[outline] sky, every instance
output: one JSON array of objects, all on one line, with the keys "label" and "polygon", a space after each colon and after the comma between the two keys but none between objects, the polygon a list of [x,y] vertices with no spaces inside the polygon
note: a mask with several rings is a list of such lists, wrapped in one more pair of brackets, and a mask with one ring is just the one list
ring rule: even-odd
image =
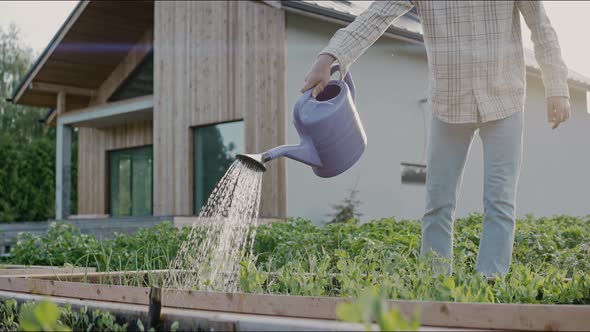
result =
[{"label": "sky", "polygon": [[0,26],[6,28],[9,24],[13,23],[19,27],[26,44],[33,48],[36,54],[40,54],[76,5],[78,1],[0,1]]},{"label": "sky", "polygon": [[[5,27],[14,22],[21,29],[25,42],[32,47],[37,55],[43,50],[72,10],[76,6],[76,1],[0,1],[0,26]],[[585,32],[590,31],[590,1],[544,1],[545,8],[559,37],[565,62],[572,69],[590,78],[590,44],[589,39]],[[529,29],[523,23],[523,39],[526,47],[532,48]]]}]

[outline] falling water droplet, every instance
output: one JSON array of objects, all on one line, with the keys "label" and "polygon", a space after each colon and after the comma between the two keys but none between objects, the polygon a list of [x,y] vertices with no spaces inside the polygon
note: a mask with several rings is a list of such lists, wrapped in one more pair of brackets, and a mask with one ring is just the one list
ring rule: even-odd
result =
[{"label": "falling water droplet", "polygon": [[[211,194],[206,204],[199,215],[199,221],[194,224],[186,241],[182,243],[181,247],[166,276],[164,283],[165,288],[207,290],[230,292],[237,292],[239,284],[239,273],[240,263],[247,255],[251,255],[260,202],[262,174],[260,170],[236,160],[230,167]],[[249,244],[248,238],[252,239]]]}]

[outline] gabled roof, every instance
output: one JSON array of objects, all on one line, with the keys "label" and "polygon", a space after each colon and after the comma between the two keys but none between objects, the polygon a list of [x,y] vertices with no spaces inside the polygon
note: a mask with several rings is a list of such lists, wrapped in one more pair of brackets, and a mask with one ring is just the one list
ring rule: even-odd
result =
[{"label": "gabled roof", "polygon": [[[328,18],[341,20],[347,22],[351,22],[369,6],[370,1],[326,1],[304,0],[302,1],[281,1],[284,7],[291,8],[302,11],[309,12]],[[423,42],[423,32],[419,17],[413,12],[408,12],[407,14],[395,20],[388,30],[388,32],[397,36],[419,42]],[[587,91],[590,91],[590,78],[587,77],[569,68],[568,84],[572,87]],[[534,54],[530,49],[524,49],[525,61],[528,73],[540,74],[540,67],[535,59]]]},{"label": "gabled roof", "polygon": [[[323,18],[329,20],[335,20],[347,23],[352,21],[368,7],[368,1],[322,1],[305,0],[301,1],[282,1],[282,6],[287,10],[314,14],[314,17]],[[397,19],[389,28],[387,32],[401,39],[409,41],[422,43],[423,41],[421,26],[418,16],[413,12],[408,12],[407,14]]]},{"label": "gabled roof", "polygon": [[62,89],[72,91],[67,96],[66,104],[70,107],[85,107],[95,92],[148,30],[153,26],[154,1],[80,1],[25,76],[13,93],[11,100],[16,103],[45,107],[56,107],[56,99],[57,90]]},{"label": "gabled roof", "polygon": [[[316,6],[327,9],[329,10],[347,14],[353,17],[355,17],[359,15],[367,9],[372,1],[326,1],[304,0],[303,3]],[[422,28],[419,17],[414,9],[403,16],[399,18],[393,23],[393,27],[416,35],[422,41]]]}]

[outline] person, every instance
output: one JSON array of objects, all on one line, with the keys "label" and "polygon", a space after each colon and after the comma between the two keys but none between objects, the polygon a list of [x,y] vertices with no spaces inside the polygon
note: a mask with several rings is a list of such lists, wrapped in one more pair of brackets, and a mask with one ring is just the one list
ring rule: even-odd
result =
[{"label": "person", "polygon": [[569,93],[567,82],[567,68],[562,58],[557,36],[540,1],[438,1],[375,1],[347,27],[339,29],[315,59],[305,80],[302,92],[312,89],[314,98],[326,85],[330,78],[330,68],[337,61],[342,78],[358,57],[383,34],[393,21],[415,7],[421,20],[429,71],[429,88],[428,95],[433,114],[428,144],[426,186],[426,206],[422,221],[421,256],[433,252],[445,262],[441,264],[446,273],[452,273],[453,219],[464,166],[470,145],[477,131],[482,140],[484,156],[484,204],[483,227],[475,269],[487,277],[506,274],[510,266],[514,239],[516,194],[522,156],[523,134],[523,118],[526,84],[526,71],[523,52],[520,21],[520,13],[530,29],[536,59],[541,69],[546,95],[548,120],[554,129],[570,117]]}]

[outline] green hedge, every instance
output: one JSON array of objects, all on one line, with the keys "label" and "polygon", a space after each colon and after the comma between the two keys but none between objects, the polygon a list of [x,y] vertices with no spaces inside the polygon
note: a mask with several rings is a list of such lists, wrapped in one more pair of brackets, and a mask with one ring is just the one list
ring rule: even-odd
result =
[{"label": "green hedge", "polygon": [[46,220],[54,215],[55,169],[55,147],[52,141],[48,139],[38,139],[27,145],[19,145],[4,135],[0,135],[0,184],[0,222],[25,221]]}]

